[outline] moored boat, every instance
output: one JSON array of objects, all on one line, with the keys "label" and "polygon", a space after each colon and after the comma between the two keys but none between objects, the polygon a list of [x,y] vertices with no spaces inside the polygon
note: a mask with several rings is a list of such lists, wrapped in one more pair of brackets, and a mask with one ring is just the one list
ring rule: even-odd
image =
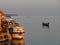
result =
[{"label": "moored boat", "polygon": [[15,38],[16,38],[20,39],[24,37],[24,30],[22,26],[19,26],[19,23],[16,23],[18,22],[10,17],[15,15],[16,16],[15,14],[4,14],[4,13],[0,11],[0,41],[4,41],[8,39]]},{"label": "moored boat", "polygon": [[14,38],[23,39],[25,31],[24,30],[22,26],[15,26],[17,27],[13,27],[12,38]]}]

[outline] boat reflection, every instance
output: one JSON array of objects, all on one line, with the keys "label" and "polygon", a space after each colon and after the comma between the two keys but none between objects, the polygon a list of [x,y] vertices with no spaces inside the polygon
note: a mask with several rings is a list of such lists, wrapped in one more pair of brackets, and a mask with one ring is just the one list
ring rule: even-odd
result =
[{"label": "boat reflection", "polygon": [[0,42],[0,45],[8,45],[7,41],[3,42]]},{"label": "boat reflection", "polygon": [[20,40],[15,39],[8,41],[0,42],[0,45],[25,45],[24,40]]},{"label": "boat reflection", "polygon": [[12,45],[25,45],[24,40],[20,40],[14,39],[12,41]]}]

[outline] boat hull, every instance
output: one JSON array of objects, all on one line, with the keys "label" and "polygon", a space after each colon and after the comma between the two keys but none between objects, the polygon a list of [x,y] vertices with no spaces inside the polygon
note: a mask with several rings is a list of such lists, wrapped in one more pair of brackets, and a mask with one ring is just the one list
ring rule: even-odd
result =
[{"label": "boat hull", "polygon": [[24,27],[22,27],[17,26],[13,28],[13,32],[10,34],[12,34],[12,38],[14,38],[23,39],[25,32],[23,28]]},{"label": "boat hull", "polygon": [[0,41],[4,41],[8,40],[7,34],[5,33],[1,33],[0,36]]},{"label": "boat hull", "polygon": [[17,33],[13,33],[15,34],[12,34],[12,38],[23,39],[24,35],[24,33],[19,33],[21,34]]}]

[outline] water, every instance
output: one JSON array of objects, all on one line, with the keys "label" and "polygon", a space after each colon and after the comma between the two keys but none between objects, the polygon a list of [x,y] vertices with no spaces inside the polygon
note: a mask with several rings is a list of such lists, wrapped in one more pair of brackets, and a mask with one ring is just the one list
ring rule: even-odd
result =
[{"label": "water", "polygon": [[[29,17],[23,16],[19,16],[21,17],[15,17],[20,24],[24,27],[25,31],[26,32],[23,40],[25,44],[26,45],[60,45],[60,16],[29,16],[31,17],[27,16]],[[43,28],[41,24],[42,24],[43,20],[45,22],[50,22],[50,27],[49,28],[45,27]],[[19,42],[19,41],[14,40],[14,41]],[[13,43],[11,44],[13,45]],[[16,44],[15,43],[15,45],[16,45]],[[20,43],[20,45],[21,45],[21,44]]]},{"label": "water", "polygon": [[0,42],[0,45],[25,45],[24,40],[20,40],[15,39],[8,41]]}]

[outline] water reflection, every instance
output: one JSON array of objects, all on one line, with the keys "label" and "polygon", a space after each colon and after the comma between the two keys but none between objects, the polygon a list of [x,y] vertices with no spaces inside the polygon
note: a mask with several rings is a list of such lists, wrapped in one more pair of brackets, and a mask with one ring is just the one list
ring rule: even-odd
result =
[{"label": "water reflection", "polygon": [[49,29],[49,26],[42,26],[43,29]]},{"label": "water reflection", "polygon": [[3,42],[0,42],[0,45],[8,45],[7,41]]},{"label": "water reflection", "polygon": [[8,41],[0,42],[0,45],[25,45],[24,40],[20,40],[15,39]]},{"label": "water reflection", "polygon": [[18,39],[14,40],[16,39],[12,40],[12,45],[25,45],[24,40],[16,40]]}]

